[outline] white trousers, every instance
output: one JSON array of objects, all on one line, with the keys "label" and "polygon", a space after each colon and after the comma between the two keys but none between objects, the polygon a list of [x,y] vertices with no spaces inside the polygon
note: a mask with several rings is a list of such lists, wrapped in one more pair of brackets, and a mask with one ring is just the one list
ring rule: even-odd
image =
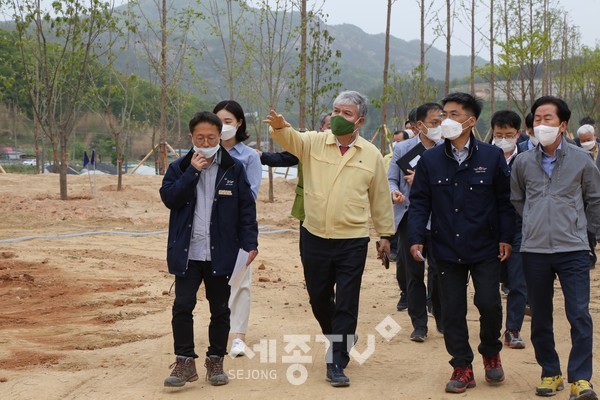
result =
[{"label": "white trousers", "polygon": [[236,333],[246,334],[248,325],[251,301],[251,297],[252,267],[248,267],[240,285],[238,288],[232,288],[229,300],[229,307],[231,311],[230,322],[230,333],[238,334]]}]

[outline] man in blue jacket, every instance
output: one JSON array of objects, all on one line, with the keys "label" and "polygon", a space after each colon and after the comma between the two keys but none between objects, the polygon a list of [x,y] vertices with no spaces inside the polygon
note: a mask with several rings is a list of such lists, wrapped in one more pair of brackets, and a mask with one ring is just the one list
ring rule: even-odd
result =
[{"label": "man in blue jacket", "polygon": [[170,210],[167,256],[169,272],[175,275],[175,298],[172,310],[172,326],[176,359],[171,375],[165,379],[164,386],[179,387],[198,379],[195,366],[196,353],[194,347],[193,313],[200,284],[204,281],[211,314],[209,326],[209,345],[205,361],[207,378],[212,385],[223,385],[229,382],[223,368],[223,359],[226,349],[230,326],[230,310],[228,306],[230,291],[229,282],[240,248],[249,253],[246,265],[250,264],[257,255],[257,244],[258,228],[256,220],[256,204],[242,164],[219,146],[222,127],[221,119],[209,112],[198,112],[189,122],[190,136],[194,148],[186,155],[170,164],[160,189],[161,200]]},{"label": "man in blue jacket", "polygon": [[474,302],[480,313],[480,344],[478,348],[483,357],[486,382],[499,383],[505,380],[499,353],[501,349],[502,308],[499,287],[501,262],[510,256],[514,230],[515,216],[510,201],[510,173],[501,148],[478,141],[471,132],[481,112],[481,101],[466,93],[451,93],[442,100],[443,108],[442,134],[445,139],[444,144],[424,152],[417,166],[410,194],[409,230],[408,237],[411,254],[415,260],[422,260],[427,223],[431,214],[431,235],[433,255],[437,263],[442,290],[442,315],[445,346],[452,357],[450,363],[455,369],[445,389],[449,393],[460,393],[475,386],[472,364],[473,358],[466,319],[467,309],[467,284],[471,275],[475,290]]}]

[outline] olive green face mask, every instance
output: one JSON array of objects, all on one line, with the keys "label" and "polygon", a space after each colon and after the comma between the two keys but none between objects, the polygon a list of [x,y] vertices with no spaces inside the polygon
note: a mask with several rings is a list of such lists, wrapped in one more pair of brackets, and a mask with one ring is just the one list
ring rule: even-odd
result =
[{"label": "olive green face mask", "polygon": [[330,127],[333,134],[337,136],[341,136],[353,133],[355,130],[355,123],[351,122],[347,120],[343,117],[339,115],[331,116],[330,123]]}]

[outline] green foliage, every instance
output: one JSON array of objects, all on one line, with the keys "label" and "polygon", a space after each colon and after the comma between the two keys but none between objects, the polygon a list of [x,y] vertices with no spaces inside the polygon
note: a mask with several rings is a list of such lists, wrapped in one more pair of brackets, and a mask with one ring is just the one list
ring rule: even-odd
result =
[{"label": "green foliage", "polygon": [[[407,73],[401,73],[396,69],[395,65],[391,65],[390,70],[388,84],[385,92],[386,94],[385,98],[382,96],[371,101],[379,109],[386,103],[391,114],[388,120],[388,126],[402,129],[410,111],[421,104],[419,90],[419,78],[421,74],[428,67],[424,66],[419,66]],[[441,86],[442,82],[436,82],[428,78],[424,83],[424,102],[435,102],[441,90]]]},{"label": "green foliage", "polygon": [[306,20],[307,36],[306,74],[306,81],[302,81],[300,72],[301,64],[301,56],[300,51],[298,47],[298,63],[295,69],[289,71],[289,86],[290,90],[287,102],[290,106],[299,101],[300,91],[304,88],[307,100],[306,108],[307,126],[310,130],[318,129],[318,119],[323,112],[330,111],[333,98],[342,86],[340,79],[341,69],[340,62],[342,54],[340,50],[334,50],[332,46],[335,40],[326,26],[326,15],[320,10],[309,10],[307,14]]},{"label": "green foliage", "polygon": [[576,99],[582,115],[594,116],[600,108],[600,47],[598,44],[594,49],[586,46],[582,47],[580,55],[572,60],[570,69],[566,76],[568,84],[571,84],[577,94]]}]

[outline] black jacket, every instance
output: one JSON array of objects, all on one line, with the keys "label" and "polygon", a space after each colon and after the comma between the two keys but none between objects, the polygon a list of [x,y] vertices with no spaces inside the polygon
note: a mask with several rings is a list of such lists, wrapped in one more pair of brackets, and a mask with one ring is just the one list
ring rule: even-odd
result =
[{"label": "black jacket", "polygon": [[[213,276],[231,275],[240,248],[249,251],[257,249],[258,226],[256,219],[256,204],[242,164],[231,156],[222,147],[216,157],[220,157],[210,224],[210,239]],[[188,259],[188,251],[192,233],[197,194],[196,187],[201,173],[191,165],[192,149],[188,154],[171,163],[164,177],[160,191],[161,199],[170,212],[167,254],[167,261],[170,273],[183,277],[187,271]]]}]

